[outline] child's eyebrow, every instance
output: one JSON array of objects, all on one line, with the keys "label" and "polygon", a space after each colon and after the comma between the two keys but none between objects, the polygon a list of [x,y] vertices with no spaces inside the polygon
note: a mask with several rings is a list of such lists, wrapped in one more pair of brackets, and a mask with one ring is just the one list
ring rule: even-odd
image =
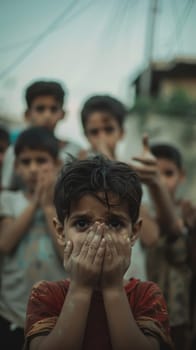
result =
[{"label": "child's eyebrow", "polygon": [[[110,211],[104,216],[108,219],[115,218],[120,220],[129,221],[129,216],[125,215],[122,213],[111,211]],[[70,219],[74,220],[77,219],[85,218],[86,219],[90,219],[95,215],[90,211],[85,212],[77,213],[77,212],[72,215],[70,215]]]},{"label": "child's eyebrow", "polygon": [[121,213],[113,212],[108,212],[108,213],[107,217],[110,218],[115,218],[123,220],[129,221],[129,217],[126,217],[128,216]]},{"label": "child's eyebrow", "polygon": [[92,216],[93,215],[89,212],[84,212],[86,213],[82,212],[84,213],[80,212],[82,213],[77,213],[70,215],[70,219],[86,218],[91,218]]}]

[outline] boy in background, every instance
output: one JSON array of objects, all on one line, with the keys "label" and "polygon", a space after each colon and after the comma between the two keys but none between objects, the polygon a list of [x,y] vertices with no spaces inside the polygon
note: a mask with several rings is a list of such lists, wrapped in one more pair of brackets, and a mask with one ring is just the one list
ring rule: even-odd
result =
[{"label": "boy in background", "polygon": [[[52,81],[36,81],[28,86],[25,92],[26,109],[25,114],[25,119],[29,126],[41,126],[47,128],[50,132],[54,133],[54,130],[59,121],[60,121],[65,117],[64,103],[66,92],[63,88],[58,82]],[[4,160],[4,164],[2,174],[2,186],[5,188],[10,188],[10,184],[12,185],[11,187],[15,187],[13,176],[14,154],[13,147],[10,147]],[[59,156],[63,163],[66,160],[68,153],[76,157],[81,149],[78,145],[73,142],[69,141],[64,141],[58,140],[59,146]]]},{"label": "boy in background", "polygon": [[[80,152],[80,158],[83,159],[88,157],[88,155],[95,154],[102,154],[112,160],[117,159],[116,152],[119,141],[121,141],[124,135],[124,123],[127,111],[122,102],[108,95],[97,95],[90,98],[85,102],[81,112],[81,119],[85,135],[90,143],[90,151]],[[147,279],[145,256],[139,240],[137,240],[132,253],[134,257],[133,262],[127,271],[125,276],[126,278],[137,277],[144,281]],[[156,240],[157,236],[156,227],[154,231],[155,224],[152,220],[148,220],[150,228],[150,233],[152,230],[152,234],[148,241],[147,244],[151,244]]]},{"label": "boy in background", "polygon": [[81,111],[81,120],[84,132],[90,144],[90,150],[85,152],[80,152],[80,158],[86,158],[88,154],[95,153],[93,154],[100,153],[104,155],[110,159],[116,159],[116,150],[118,142],[122,139],[124,135],[124,131],[123,126],[125,118],[127,112],[125,106],[117,99],[107,95],[95,95],[90,98],[85,102]]},{"label": "boy in background", "polygon": [[184,222],[189,233],[189,240],[188,244],[189,252],[189,264],[191,268],[192,274],[190,292],[190,312],[191,326],[190,349],[188,348],[190,350],[194,350],[196,347],[196,206],[192,203],[191,202],[186,200],[187,201],[183,201],[182,206],[182,214]]},{"label": "boy in background", "polygon": [[[141,164],[132,166],[138,174],[143,183],[147,186],[154,211],[148,210],[147,215],[153,219],[159,229],[159,237],[153,246],[149,249],[147,258],[148,278],[158,284],[163,292],[168,306],[172,336],[177,350],[186,349],[187,343],[187,331],[189,323],[189,299],[190,277],[190,270],[188,264],[188,248],[187,250],[188,236],[186,226],[182,214],[181,206],[182,200],[177,199],[177,192],[185,176],[182,161],[182,157],[178,149],[172,145],[168,144],[157,144],[150,146],[146,143],[145,153],[140,157],[133,158]],[[148,235],[148,228],[144,226],[147,237]]]},{"label": "boy in background", "polygon": [[38,281],[44,279],[54,280],[63,278],[65,274],[62,264],[62,251],[57,244],[52,221],[55,211],[53,205],[53,191],[55,178],[58,165],[58,142],[47,128],[38,127],[32,128],[32,127],[21,133],[17,140],[15,147],[15,170],[17,174],[23,180],[23,190],[14,192],[2,191],[0,198],[0,253],[2,254],[1,271],[0,306],[0,343],[2,349],[12,349],[21,350],[24,340],[24,323],[28,296],[33,284]]}]

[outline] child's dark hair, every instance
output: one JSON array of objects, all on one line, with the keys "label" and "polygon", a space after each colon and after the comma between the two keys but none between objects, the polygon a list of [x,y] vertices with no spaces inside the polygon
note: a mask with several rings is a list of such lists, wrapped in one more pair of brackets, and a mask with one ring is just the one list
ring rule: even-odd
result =
[{"label": "child's dark hair", "polygon": [[151,151],[154,156],[158,158],[163,158],[167,159],[171,161],[177,166],[179,170],[182,170],[183,166],[183,163],[182,156],[179,150],[174,146],[170,144],[164,143],[158,143],[150,146]]},{"label": "child's dark hair", "polygon": [[[54,201],[58,218],[62,225],[66,217],[70,216],[70,209],[73,202],[78,200],[83,196],[87,194],[92,195],[102,202],[109,208],[115,205],[108,202],[108,193],[115,194],[119,199],[119,204],[123,201],[127,201],[129,208],[130,215],[132,223],[135,223],[138,218],[142,194],[142,191],[140,181],[137,175],[130,168],[126,163],[105,159],[102,155],[84,160],[80,160],[72,159],[72,161],[67,162],[62,170],[55,186]],[[101,192],[105,194],[103,202],[97,194]]]},{"label": "child's dark hair", "polygon": [[127,111],[125,107],[122,102],[121,102],[115,98],[107,95],[95,95],[88,99],[84,104],[81,113],[81,119],[84,130],[86,126],[86,124],[90,114],[94,112],[101,111],[109,113],[115,118],[121,128],[122,128]]},{"label": "child's dark hair", "polygon": [[64,90],[60,83],[53,81],[37,81],[28,86],[25,93],[25,97],[28,108],[30,108],[32,103],[34,99],[40,96],[52,96],[58,101],[61,106],[63,106],[65,95],[65,88]]},{"label": "child's dark hair", "polygon": [[58,146],[58,142],[57,140],[52,133],[45,128],[43,127],[31,127],[21,133],[18,138],[15,145],[15,157],[19,156],[21,152],[22,152],[26,149],[35,150],[40,150],[45,151],[51,155],[54,159],[57,159],[59,150]]},{"label": "child's dark hair", "polygon": [[5,128],[1,126],[0,127],[0,140],[3,141],[9,145],[10,143],[10,137],[9,133],[6,128]]}]

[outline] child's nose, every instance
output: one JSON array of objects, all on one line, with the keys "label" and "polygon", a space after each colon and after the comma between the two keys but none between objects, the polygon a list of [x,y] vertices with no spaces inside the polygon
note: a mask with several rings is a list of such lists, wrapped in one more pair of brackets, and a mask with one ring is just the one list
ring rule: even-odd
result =
[{"label": "child's nose", "polygon": [[37,168],[37,163],[34,161],[33,160],[30,164],[30,171],[32,172],[36,172],[38,167]]}]

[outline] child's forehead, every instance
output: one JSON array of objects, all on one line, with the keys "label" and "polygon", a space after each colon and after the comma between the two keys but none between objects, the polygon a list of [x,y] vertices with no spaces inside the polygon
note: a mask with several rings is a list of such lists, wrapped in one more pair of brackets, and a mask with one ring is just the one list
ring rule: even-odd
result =
[{"label": "child's forehead", "polygon": [[157,157],[157,160],[158,166],[164,169],[165,168],[174,168],[178,170],[179,172],[181,171],[174,160],[169,158],[163,157]]},{"label": "child's forehead", "polygon": [[115,115],[114,116],[111,112],[102,110],[96,110],[89,113],[86,124],[87,123],[90,124],[96,124],[102,122],[102,123],[106,123],[117,122]]},{"label": "child's forehead", "polygon": [[40,148],[41,149],[36,149],[32,148],[32,149],[28,147],[24,147],[21,151],[18,157],[20,158],[27,157],[31,157],[29,158],[34,157],[51,157],[50,153],[45,150]]},{"label": "child's forehead", "polygon": [[60,105],[60,103],[57,98],[57,97],[51,94],[45,94],[41,95],[35,96],[31,102],[31,106],[43,103],[46,104],[51,104],[49,103]]},{"label": "child's forehead", "polygon": [[102,192],[98,192],[96,193],[87,193],[80,197],[72,201],[71,206],[71,210],[69,211],[73,214],[76,211],[97,210],[98,210],[109,213],[115,211],[115,213],[120,213],[123,211],[127,213],[129,212],[128,200],[122,199],[116,194],[111,192],[106,193]]}]

